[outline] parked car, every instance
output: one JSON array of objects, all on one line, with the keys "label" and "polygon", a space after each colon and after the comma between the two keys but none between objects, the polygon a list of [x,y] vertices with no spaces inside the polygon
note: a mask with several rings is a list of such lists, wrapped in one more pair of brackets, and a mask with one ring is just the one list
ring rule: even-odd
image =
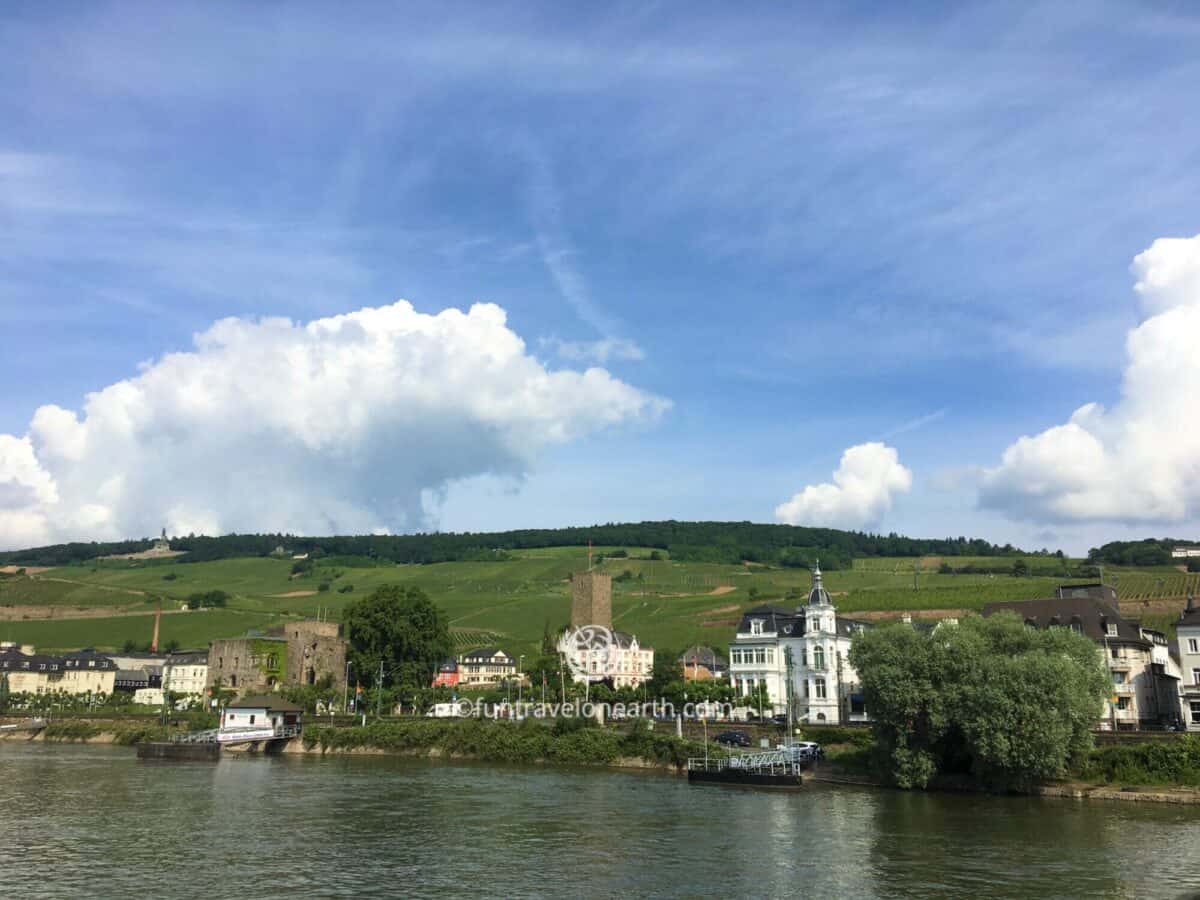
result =
[{"label": "parked car", "polygon": [[716,742],[722,745],[730,747],[751,747],[751,740],[747,732],[737,731],[727,731],[720,734],[715,738]]}]

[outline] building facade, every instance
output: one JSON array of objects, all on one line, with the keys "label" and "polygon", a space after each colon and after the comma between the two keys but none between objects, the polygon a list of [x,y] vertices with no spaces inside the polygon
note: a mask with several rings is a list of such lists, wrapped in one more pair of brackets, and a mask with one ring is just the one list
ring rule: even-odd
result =
[{"label": "building facade", "polygon": [[512,657],[503,651],[495,648],[482,648],[466,653],[460,657],[457,664],[458,674],[457,684],[470,687],[495,685],[517,676],[517,663]]},{"label": "building facade", "polygon": [[35,653],[29,645],[0,644],[0,672],[7,676],[10,692],[36,694],[61,692],[82,695],[110,695],[114,691],[118,667],[114,661],[91,650],[60,656]]},{"label": "building facade", "polygon": [[679,658],[685,680],[701,680],[724,679],[728,674],[728,662],[709,646],[693,646],[684,651]]},{"label": "building facade", "polygon": [[439,665],[432,682],[433,687],[445,686],[450,687],[456,686],[459,682],[460,675],[459,671],[458,662],[455,658],[448,658]]},{"label": "building facade", "polygon": [[162,690],[182,698],[194,699],[204,695],[208,677],[208,651],[196,651],[168,654],[163,666]]},{"label": "building facade", "polygon": [[869,625],[839,617],[823,582],[819,564],[812,571],[812,585],[805,604],[794,610],[766,605],[749,610],[742,617],[729,652],[729,678],[738,695],[749,699],[765,688],[765,714],[793,716],[796,722],[831,724],[868,720],[856,674],[848,659],[852,638]]},{"label": "building facade", "polygon": [[1197,608],[1194,598],[1189,596],[1187,606],[1177,623],[1177,635],[1180,666],[1182,671],[1181,700],[1183,719],[1189,731],[1200,732],[1200,608]]},{"label": "building facade", "polygon": [[985,617],[1004,611],[1016,613],[1029,626],[1039,628],[1068,628],[1089,638],[1097,645],[1097,650],[1112,681],[1112,690],[1099,715],[1099,727],[1114,730],[1135,730],[1142,727],[1172,724],[1179,719],[1179,668],[1169,651],[1169,644],[1163,634],[1142,627],[1120,615],[1115,588],[1105,585],[1072,585],[1059,588],[1052,599],[989,603],[981,611]]}]

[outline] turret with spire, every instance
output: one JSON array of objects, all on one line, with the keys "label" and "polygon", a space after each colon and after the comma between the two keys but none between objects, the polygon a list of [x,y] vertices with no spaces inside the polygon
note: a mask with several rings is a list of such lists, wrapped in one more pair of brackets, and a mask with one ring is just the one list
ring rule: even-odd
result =
[{"label": "turret with spire", "polygon": [[823,585],[822,574],[819,565],[819,560],[818,558],[812,572],[812,586],[808,598],[808,606],[827,606],[832,605],[832,601],[828,592]]}]

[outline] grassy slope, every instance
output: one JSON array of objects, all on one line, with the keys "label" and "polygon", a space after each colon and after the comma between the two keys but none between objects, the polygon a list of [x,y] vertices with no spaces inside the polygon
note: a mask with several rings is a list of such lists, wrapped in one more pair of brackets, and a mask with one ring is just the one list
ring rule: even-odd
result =
[{"label": "grassy slope", "polygon": [[[421,587],[446,610],[465,647],[477,633],[483,643],[498,638],[510,652],[534,653],[547,622],[554,631],[569,617],[569,573],[586,567],[586,548],[553,548],[525,551],[512,561],[331,569],[320,565],[313,576],[291,579],[291,560],[251,558],[202,563],[115,564],[67,567],[44,573],[39,579],[7,579],[0,583],[0,605],[60,605],[101,606],[146,611],[146,615],[57,622],[0,622],[0,638],[29,641],[43,647],[118,646],[126,640],[148,641],[153,598],[130,591],[163,596],[168,607],[193,592],[219,588],[234,595],[228,610],[165,615],[162,638],[193,646],[296,616],[312,616],[322,607],[337,620],[347,604],[385,583],[410,583]],[[808,591],[808,571],[636,559],[607,559],[605,569],[615,576],[626,570],[643,579],[614,584],[615,624],[657,647],[678,648],[697,641],[724,647],[742,610],[765,600],[791,606],[796,602],[782,599],[789,590]],[[913,589],[913,560],[859,560],[852,571],[827,571],[825,580],[841,612],[976,609],[987,601],[1047,596],[1063,578],[936,574],[936,562],[926,562]],[[1115,574],[1128,585],[1152,583],[1167,574],[1106,567],[1106,578]],[[316,591],[320,581],[329,581],[331,590],[302,597],[275,596],[296,591]],[[628,548],[635,557],[648,557],[648,551]],[[752,586],[761,594],[756,602],[748,597]],[[339,593],[338,588],[352,583],[353,593]]]}]

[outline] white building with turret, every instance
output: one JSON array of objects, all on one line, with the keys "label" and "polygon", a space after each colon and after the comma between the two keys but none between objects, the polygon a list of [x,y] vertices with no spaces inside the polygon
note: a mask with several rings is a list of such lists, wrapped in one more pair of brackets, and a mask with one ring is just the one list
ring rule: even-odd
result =
[{"label": "white building with turret", "polygon": [[790,714],[797,723],[835,724],[868,719],[856,676],[848,658],[852,638],[870,625],[839,617],[823,582],[819,564],[812,571],[812,586],[805,603],[793,610],[767,605],[748,610],[741,618],[730,650],[729,677],[739,696],[751,697],[760,685],[765,685],[769,706],[764,712],[773,716]]}]

